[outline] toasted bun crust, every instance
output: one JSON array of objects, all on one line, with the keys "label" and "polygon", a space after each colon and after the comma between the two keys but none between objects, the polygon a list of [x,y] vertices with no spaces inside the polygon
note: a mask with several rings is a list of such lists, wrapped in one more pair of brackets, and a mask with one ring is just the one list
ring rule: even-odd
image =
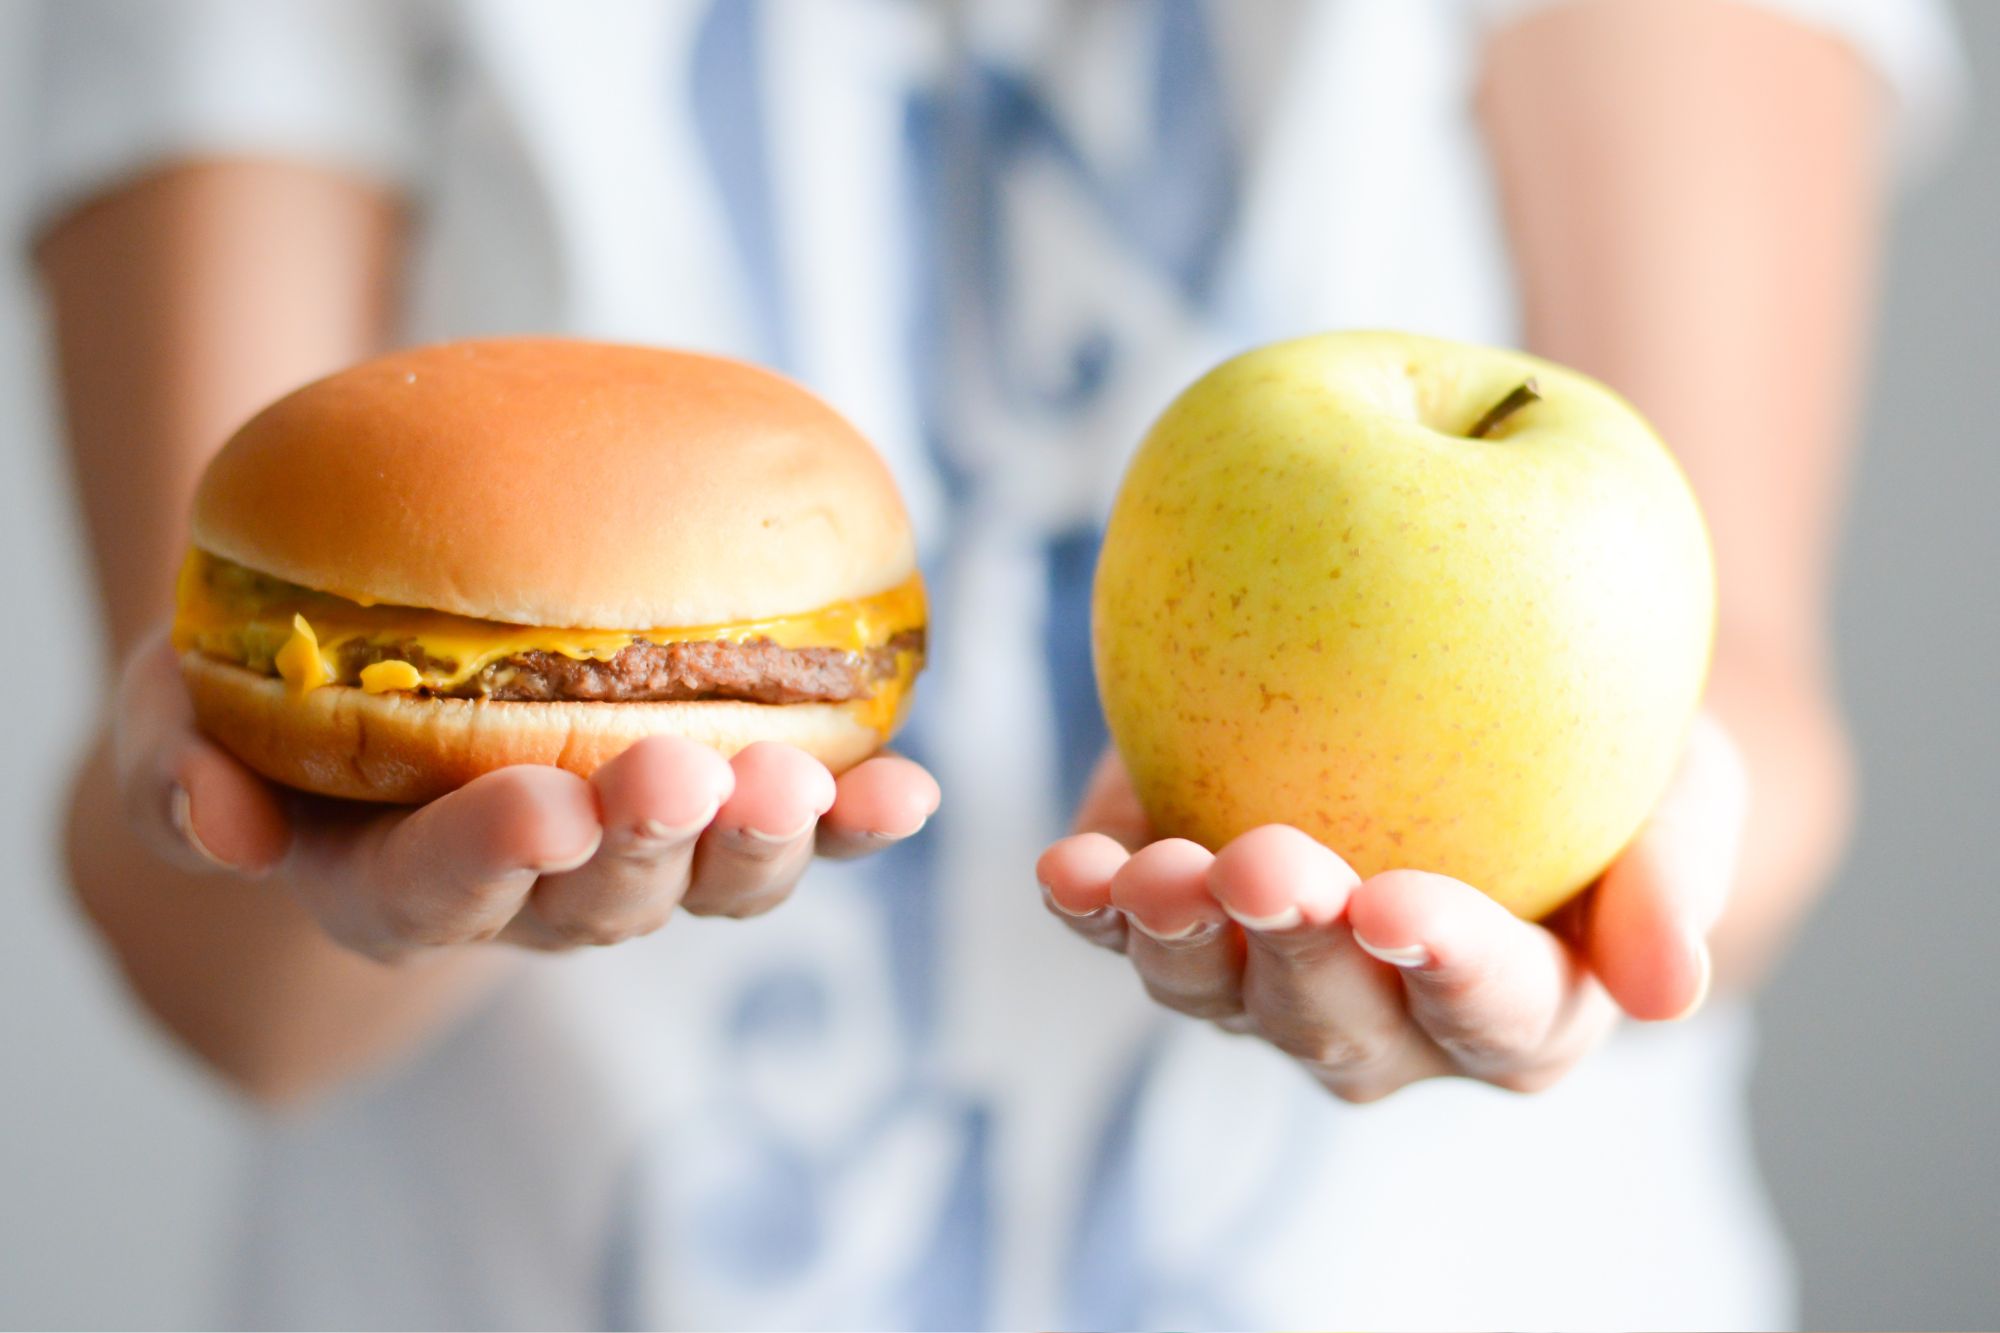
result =
[{"label": "toasted bun crust", "polygon": [[758,741],[779,741],[807,750],[838,774],[875,751],[885,739],[842,704],[763,705],[731,701],[647,703],[521,703],[369,693],[333,685],[293,697],[282,681],[195,653],[182,656],[182,670],[201,728],[256,771],[281,784],[330,796],[396,803],[424,803],[489,771],[512,764],[549,764],[586,776],[637,740],[656,733],[682,736],[730,754]]},{"label": "toasted bun crust", "polygon": [[397,352],[307,385],[262,411],[232,438],[207,470],[194,505],[193,540],[209,552],[301,585],[358,599],[409,605],[522,624],[613,629],[701,625],[800,613],[895,586],[914,570],[913,538],[897,489],[880,457],[844,419],[804,389],[766,370],[707,355],[578,341],[522,338],[451,343]]}]

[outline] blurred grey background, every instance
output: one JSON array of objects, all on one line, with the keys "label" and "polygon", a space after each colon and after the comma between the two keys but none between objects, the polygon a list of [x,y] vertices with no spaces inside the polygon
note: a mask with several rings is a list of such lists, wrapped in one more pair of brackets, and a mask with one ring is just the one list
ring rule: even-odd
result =
[{"label": "blurred grey background", "polygon": [[[1947,164],[1904,201],[1890,263],[1872,401],[1846,545],[1840,619],[1844,680],[1864,762],[1864,809],[1850,863],[1765,998],[1757,1110],[1762,1161],[1798,1253],[1808,1328],[1990,1328],[2000,1324],[2000,1016],[1993,978],[2000,920],[2000,454],[2000,160],[2000,99],[1976,102]],[[0,845],[11,868],[0,948],[0,1327],[184,1327],[205,1316],[231,1221],[230,1108],[141,1027],[59,888],[53,836],[67,767],[85,734],[101,683],[88,592],[46,392],[33,293],[11,252],[0,262],[0,614],[17,653],[0,767]],[[0,168],[22,132],[22,7],[0,0]],[[2000,2],[1964,0],[1958,5],[1977,91],[2000,81]],[[0,169],[0,230],[11,231],[7,174]]]},{"label": "blurred grey background", "polygon": [[2000,1327],[2000,1006],[1995,987],[2000,911],[2000,493],[2000,67],[2000,3],[1960,0],[1956,7],[1972,71],[1973,100],[1949,161],[1903,200],[1888,265],[1875,372],[1842,564],[1838,622],[1843,685],[1862,759],[1863,805],[1847,865],[1763,999],[1762,1061],[1756,1088],[1758,1148],[1802,1267],[1807,1327],[1980,1328]]}]

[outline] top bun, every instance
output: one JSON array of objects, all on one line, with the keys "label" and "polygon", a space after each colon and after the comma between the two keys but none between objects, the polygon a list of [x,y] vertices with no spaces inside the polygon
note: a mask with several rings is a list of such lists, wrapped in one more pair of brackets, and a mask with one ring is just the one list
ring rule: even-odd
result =
[{"label": "top bun", "polygon": [[909,520],[885,464],[851,425],[806,390],[771,372],[715,356],[572,340],[523,338],[460,342],[400,351],[306,385],[265,409],[238,431],[208,468],[194,503],[193,541],[205,551],[291,582],[357,600],[424,607],[517,624],[612,629],[694,626],[802,613],[897,586],[915,570]]}]

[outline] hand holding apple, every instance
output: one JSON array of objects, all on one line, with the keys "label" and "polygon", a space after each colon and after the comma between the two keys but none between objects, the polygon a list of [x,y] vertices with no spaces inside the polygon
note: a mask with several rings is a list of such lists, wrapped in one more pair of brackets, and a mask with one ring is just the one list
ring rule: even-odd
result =
[{"label": "hand holding apple", "polygon": [[1749,795],[1740,759],[1719,726],[1696,718],[1714,627],[1713,565],[1699,511],[1674,461],[1632,410],[1594,381],[1525,356],[1400,335],[1359,333],[1304,339],[1247,353],[1204,377],[1165,412],[1134,459],[1112,515],[1096,585],[1093,626],[1099,682],[1114,741],[1070,836],[1037,865],[1048,906],[1092,942],[1126,953],[1152,996],[1170,1008],[1268,1039],[1345,1100],[1370,1101],[1420,1078],[1456,1073],[1526,1092],[1560,1079],[1624,1011],[1642,1020],[1682,1017],[1701,1005],[1712,969],[1704,939],[1724,908]]},{"label": "hand holding apple", "polygon": [[1458,1074],[1527,1093],[1557,1082],[1609,1032],[1619,1010],[1648,1021],[1684,1017],[1699,1007],[1710,979],[1705,936],[1724,906],[1748,798],[1742,764],[1724,731],[1705,717],[1694,726],[1675,776],[1648,823],[1590,893],[1541,924],[1522,921],[1472,886],[1435,873],[1391,869],[1364,880],[1340,856],[1295,829],[1274,824],[1246,831],[1214,853],[1183,839],[1156,841],[1116,755],[1107,755],[1078,814],[1079,833],[1050,847],[1036,867],[1050,909],[1090,942],[1126,954],[1151,996],[1168,1007],[1271,1042],[1344,1101],[1371,1102],[1421,1078]]}]

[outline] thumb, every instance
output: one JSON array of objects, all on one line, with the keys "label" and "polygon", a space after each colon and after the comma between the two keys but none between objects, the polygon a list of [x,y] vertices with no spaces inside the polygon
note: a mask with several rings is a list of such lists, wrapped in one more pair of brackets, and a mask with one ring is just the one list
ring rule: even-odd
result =
[{"label": "thumb", "polygon": [[126,820],[150,847],[169,862],[191,870],[227,870],[252,876],[271,869],[284,857],[290,841],[290,828],[281,798],[266,782],[198,733],[177,660],[162,635],[150,640],[130,661],[122,679],[113,724],[113,746],[118,787]]},{"label": "thumb", "polygon": [[1596,974],[1623,1010],[1636,1019],[1658,1021],[1690,1017],[1705,1000],[1713,973],[1707,938],[1724,910],[1734,880],[1749,803],[1748,776],[1739,752],[1720,726],[1704,714],[1692,730],[1674,779],[1644,828],[1592,891],[1585,933],[1585,951]]}]

